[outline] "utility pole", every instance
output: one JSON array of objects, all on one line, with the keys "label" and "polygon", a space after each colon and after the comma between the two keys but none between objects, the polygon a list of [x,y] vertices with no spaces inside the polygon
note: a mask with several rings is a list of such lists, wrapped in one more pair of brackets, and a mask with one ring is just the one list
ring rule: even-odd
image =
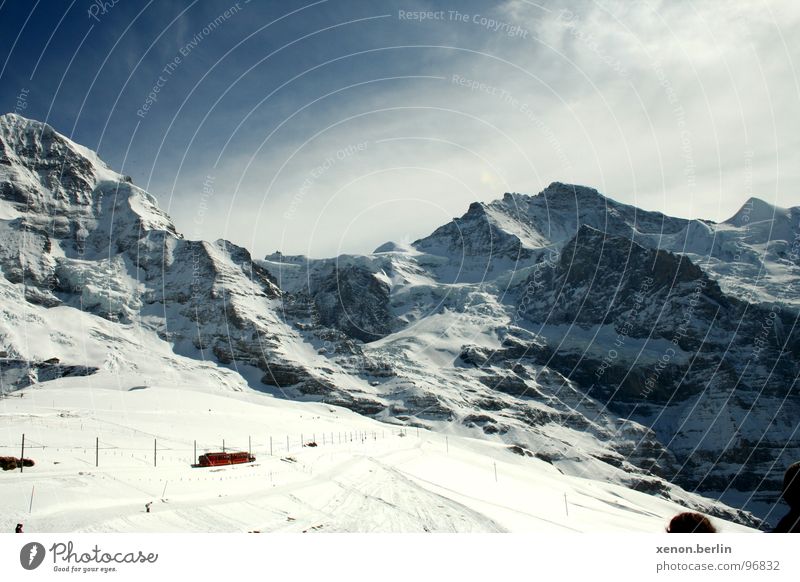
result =
[{"label": "utility pole", "polygon": [[251,450],[251,438],[252,437],[248,436],[248,455],[250,456],[252,451]]},{"label": "utility pole", "polygon": [[223,439],[222,444],[222,452],[224,453],[226,449],[225,444],[225,439]]},{"label": "utility pole", "polygon": [[158,466],[157,465],[157,439],[154,438],[154,467]]},{"label": "utility pole", "polygon": [[21,451],[20,464],[20,472],[22,473],[24,469],[24,459],[25,439],[25,435],[23,432],[22,437]]},{"label": "utility pole", "polygon": [[191,464],[197,464],[197,460],[196,445],[196,440],[194,440],[194,452],[193,463]]},{"label": "utility pole", "polygon": [[99,437],[96,437],[96,467],[100,466],[99,465]]},{"label": "utility pole", "polygon": [[272,436],[269,437],[270,449],[270,456],[273,456],[273,441]]}]

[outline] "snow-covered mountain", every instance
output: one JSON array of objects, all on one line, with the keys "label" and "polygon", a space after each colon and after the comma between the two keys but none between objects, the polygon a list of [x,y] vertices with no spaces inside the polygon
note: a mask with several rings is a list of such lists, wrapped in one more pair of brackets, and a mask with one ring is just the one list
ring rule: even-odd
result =
[{"label": "snow-covered mountain", "polygon": [[[796,423],[798,416],[798,279],[800,275],[800,208],[779,209],[757,200],[749,200],[733,218],[720,224],[675,218],[618,203],[589,188],[554,183],[537,196],[509,194],[491,204],[473,203],[466,213],[405,249],[389,242],[369,257],[341,257],[324,261],[271,255],[263,263],[286,287],[314,295],[337,279],[336,268],[359,269],[383,284],[383,293],[360,296],[387,324],[380,328],[358,318],[365,308],[349,304],[345,295],[327,297],[328,302],[354,314],[348,325],[361,325],[363,333],[384,337],[363,347],[366,354],[389,365],[396,377],[380,380],[381,396],[395,403],[389,412],[415,422],[432,418],[454,420],[559,459],[571,454],[557,446],[553,428],[585,434],[604,447],[589,455],[634,474],[643,470],[765,515],[775,501],[785,467],[800,455]],[[606,467],[590,469],[605,476]]]},{"label": "snow-covered mountain", "polygon": [[[175,353],[193,358],[215,360],[273,384],[302,379],[312,384],[329,383],[345,404],[351,401],[348,393],[334,388],[334,382],[321,377],[319,369],[331,367],[280,315],[281,293],[270,274],[252,260],[248,251],[222,239],[213,243],[184,240],[150,194],[130,183],[130,179],[111,171],[96,155],[44,125],[10,113],[0,118],[0,197],[3,219],[0,223],[0,264],[4,277],[30,303],[50,308],[68,306],[119,323],[121,327],[153,334],[170,343]],[[13,340],[14,330],[3,329],[6,355],[36,362],[53,357],[52,345]],[[77,353],[69,353],[70,359],[83,360]],[[91,364],[108,365],[105,360]],[[80,338],[71,340],[79,347]]]},{"label": "snow-covered mountain", "polygon": [[229,241],[186,241],[150,195],[110,169],[92,153],[43,124],[11,114],[0,117],[0,336],[2,391],[61,376],[114,374],[139,385],[181,374],[213,374],[221,389],[260,390],[288,399],[320,401],[384,420],[503,443],[510,452],[541,461],[566,474],[617,483],[744,523],[755,523],[747,513],[684,491],[681,486],[765,516],[776,499],[783,468],[798,456],[797,329],[800,234],[800,208],[780,209],[752,199],[731,219],[721,224],[673,218],[615,202],[588,188],[554,183],[537,196],[509,194],[491,204],[473,203],[465,214],[409,246],[386,243],[370,255],[317,260],[277,253],[258,260]]}]

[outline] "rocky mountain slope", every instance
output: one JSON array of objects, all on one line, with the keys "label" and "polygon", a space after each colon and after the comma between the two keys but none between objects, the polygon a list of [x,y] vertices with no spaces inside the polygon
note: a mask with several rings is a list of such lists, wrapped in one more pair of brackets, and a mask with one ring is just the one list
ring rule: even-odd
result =
[{"label": "rocky mountain slope", "polygon": [[[0,117],[0,267],[7,282],[14,283],[27,302],[49,308],[67,306],[154,334],[171,344],[177,354],[200,359],[212,359],[278,386],[290,378],[293,385],[325,383],[346,403],[351,400],[347,392],[339,392],[332,381],[320,377],[318,369],[323,361],[279,315],[281,293],[270,273],[252,261],[248,251],[222,239],[213,243],[185,240],[149,194],[130,183],[130,179],[111,171],[96,155],[54,131],[52,127],[11,114]],[[22,346],[6,339],[5,350],[10,357],[36,361],[52,357],[39,346]]]},{"label": "rocky mountain slope", "polygon": [[[31,382],[32,375],[20,372],[18,362],[41,363],[57,355],[61,364],[87,372],[123,369],[149,375],[148,351],[170,367],[189,360],[208,360],[224,388],[265,390],[281,397],[335,403],[377,418],[502,441],[515,453],[542,458],[564,473],[620,483],[747,523],[755,523],[748,514],[682,491],[681,486],[765,516],[774,502],[782,469],[798,455],[797,329],[800,234],[800,209],[780,209],[752,199],[730,220],[719,224],[675,218],[618,203],[589,188],[554,183],[537,196],[508,194],[493,203],[473,203],[465,214],[411,245],[384,244],[370,255],[317,260],[277,253],[259,260],[230,242],[186,241],[150,195],[107,167],[93,154],[45,125],[10,114],[0,117],[0,345],[8,361],[0,370],[4,392]],[[54,314],[79,321],[86,334],[59,328]]]}]

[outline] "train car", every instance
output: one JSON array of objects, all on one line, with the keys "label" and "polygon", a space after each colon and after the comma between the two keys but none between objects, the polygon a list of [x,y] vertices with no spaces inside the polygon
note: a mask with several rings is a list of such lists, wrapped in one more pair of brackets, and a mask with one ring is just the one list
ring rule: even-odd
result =
[{"label": "train car", "polygon": [[194,467],[206,467],[221,466],[253,462],[257,459],[252,455],[246,452],[214,452],[204,454],[199,457],[198,462]]}]

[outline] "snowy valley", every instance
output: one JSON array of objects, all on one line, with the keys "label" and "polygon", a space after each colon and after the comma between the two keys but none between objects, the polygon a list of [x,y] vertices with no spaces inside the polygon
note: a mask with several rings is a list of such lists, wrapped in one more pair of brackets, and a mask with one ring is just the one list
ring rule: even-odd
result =
[{"label": "snowy valley", "polygon": [[[8,114],[0,117],[0,455],[17,455],[23,432],[36,465],[20,473],[0,473],[2,528],[23,517],[39,531],[661,531],[669,517],[685,506],[712,515],[726,532],[776,521],[784,509],[776,503],[784,469],[800,456],[798,369],[800,288],[800,208],[781,209],[754,198],[725,223],[675,218],[616,202],[591,188],[555,183],[536,196],[510,193],[491,203],[473,202],[465,214],[410,245],[384,244],[369,255],[314,259],[277,253],[259,259],[230,241],[187,241],[149,194],[106,166],[95,154],[39,122]],[[223,439],[239,450],[253,449],[257,463],[209,471],[190,467],[195,452],[219,449]],[[156,500],[152,514],[142,513],[147,500]]]}]

